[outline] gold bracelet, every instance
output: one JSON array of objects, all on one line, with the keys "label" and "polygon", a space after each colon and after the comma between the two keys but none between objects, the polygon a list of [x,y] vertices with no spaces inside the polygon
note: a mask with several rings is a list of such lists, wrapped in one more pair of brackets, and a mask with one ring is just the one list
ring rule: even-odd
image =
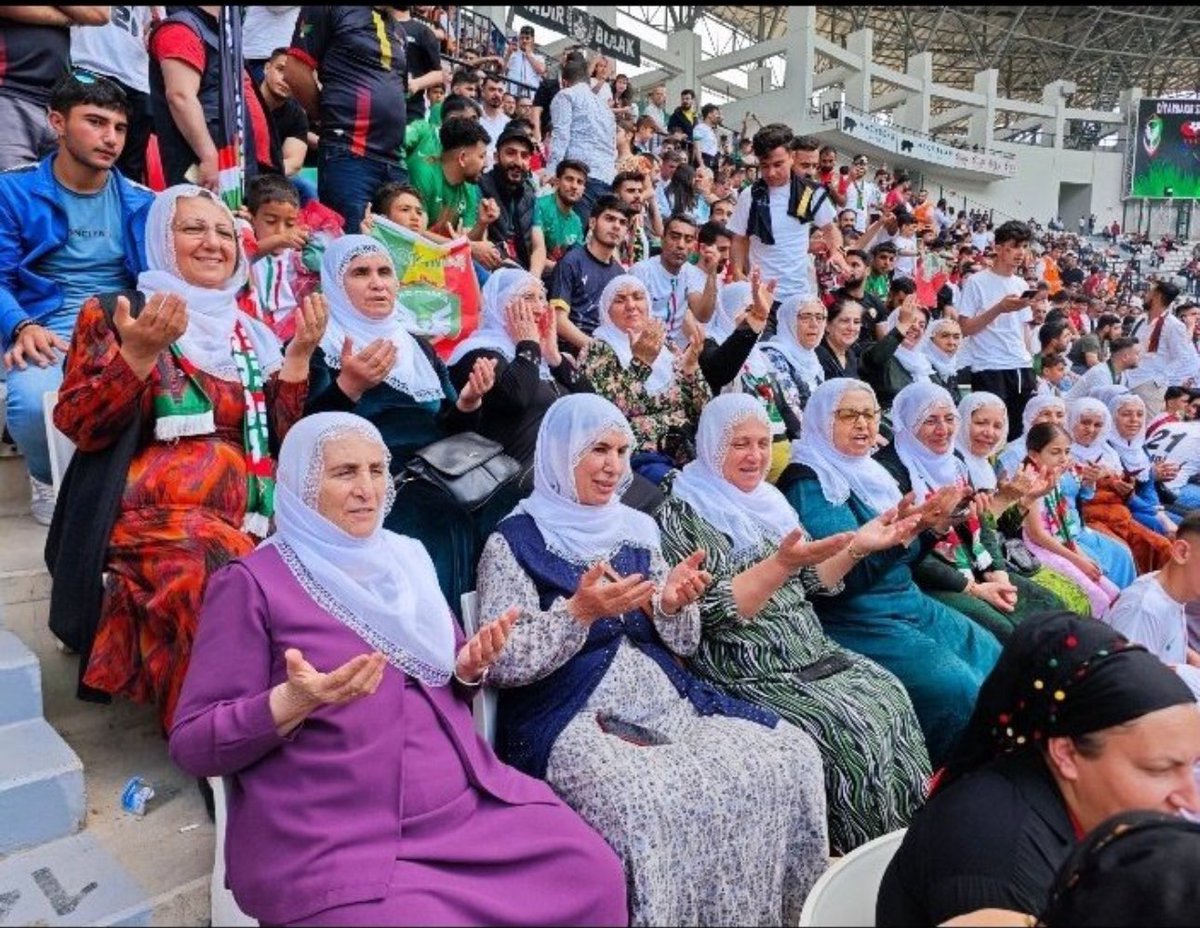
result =
[{"label": "gold bracelet", "polygon": [[867,557],[869,552],[856,552],[854,549],[854,541],[852,540],[845,550],[852,560],[856,562],[860,561],[866,557]]}]

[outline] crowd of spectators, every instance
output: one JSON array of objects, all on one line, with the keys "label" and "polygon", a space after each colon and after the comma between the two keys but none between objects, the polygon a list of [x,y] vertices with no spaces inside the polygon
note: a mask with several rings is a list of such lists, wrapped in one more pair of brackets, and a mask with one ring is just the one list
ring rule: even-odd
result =
[{"label": "crowd of spectators", "polygon": [[[728,130],[717,104],[655,84],[643,102],[606,57],[570,44],[550,63],[526,26],[499,48],[460,31],[454,7],[227,7],[14,7],[1,11],[6,69],[0,88],[0,327],[6,375],[6,427],[28,466],[34,518],[50,526],[51,630],[80,657],[79,696],[153,703],[176,764],[193,776],[229,778],[228,881],[242,909],[267,923],[792,924],[830,857],[908,827],[879,895],[879,924],[933,924],[995,908],[1019,925],[1065,905],[1056,875],[1116,813],[1200,816],[1200,309],[1174,280],[1133,267],[1135,238],[1084,220],[1078,234],[947,204],[906,173],[776,123]],[[450,347],[432,343],[398,308],[404,267],[376,233],[383,219],[433,243],[464,242],[482,299],[478,324]],[[432,449],[454,447],[460,469],[489,440],[515,462],[515,474],[469,506],[428,478]],[[53,486],[42,397],[56,391],[53,423],[77,448],[64,481]],[[495,745],[476,738],[469,709],[484,683],[500,692]],[[233,126],[243,130],[244,206],[226,206]],[[476,590],[482,628],[466,634],[459,602]],[[302,217],[333,216],[319,235]]]}]

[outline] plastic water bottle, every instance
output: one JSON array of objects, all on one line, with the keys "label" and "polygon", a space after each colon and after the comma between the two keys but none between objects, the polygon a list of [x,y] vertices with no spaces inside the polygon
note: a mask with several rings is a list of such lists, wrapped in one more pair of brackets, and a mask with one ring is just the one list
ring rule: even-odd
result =
[{"label": "plastic water bottle", "polygon": [[131,813],[139,817],[145,816],[147,802],[155,796],[155,790],[140,776],[133,776],[126,782],[121,795],[121,805],[124,811]]}]

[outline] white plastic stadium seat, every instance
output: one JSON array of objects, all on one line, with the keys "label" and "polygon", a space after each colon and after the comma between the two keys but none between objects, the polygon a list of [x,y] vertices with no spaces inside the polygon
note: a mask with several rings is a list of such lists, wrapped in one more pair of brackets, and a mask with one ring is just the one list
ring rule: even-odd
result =
[{"label": "white plastic stadium seat", "polygon": [[888,865],[902,842],[907,829],[901,829],[875,839],[857,848],[849,854],[833,863],[817,881],[804,904],[798,925],[813,928],[833,928],[837,926],[874,926],[876,901],[882,879]]},{"label": "white plastic stadium seat", "polygon": [[[474,701],[473,710],[476,732],[494,747],[495,741],[497,695],[495,691],[485,686]],[[465,633],[468,640],[479,630],[480,623],[478,594],[473,591],[462,594],[461,599],[462,619]]]},{"label": "white plastic stadium seat", "polygon": [[209,777],[208,781],[212,789],[215,809],[215,852],[210,891],[211,903],[211,925],[223,928],[250,928],[260,925],[258,921],[245,914],[238,906],[232,893],[225,885],[225,859],[226,797],[223,777]]},{"label": "white plastic stadium seat", "polygon": [[53,488],[57,491],[59,488],[75,449],[73,442],[63,433],[56,428],[53,421],[53,412],[58,400],[58,391],[50,391],[43,394],[43,405],[44,423],[49,453]]}]

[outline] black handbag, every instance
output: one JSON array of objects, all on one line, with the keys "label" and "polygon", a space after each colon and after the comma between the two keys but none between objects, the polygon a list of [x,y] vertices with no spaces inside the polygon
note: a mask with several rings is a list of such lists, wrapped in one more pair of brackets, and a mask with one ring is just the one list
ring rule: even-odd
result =
[{"label": "black handbag", "polygon": [[405,484],[414,480],[421,480],[437,488],[466,512],[473,512],[483,506],[499,491],[520,475],[520,465],[515,459],[503,453],[503,446],[474,432],[464,432],[435,442],[417,451],[395,480],[397,492]]},{"label": "black handbag", "polygon": [[1037,573],[1042,566],[1040,562],[1021,538],[1009,538],[1002,541],[1002,553],[1007,569],[1025,577],[1029,577]]}]

